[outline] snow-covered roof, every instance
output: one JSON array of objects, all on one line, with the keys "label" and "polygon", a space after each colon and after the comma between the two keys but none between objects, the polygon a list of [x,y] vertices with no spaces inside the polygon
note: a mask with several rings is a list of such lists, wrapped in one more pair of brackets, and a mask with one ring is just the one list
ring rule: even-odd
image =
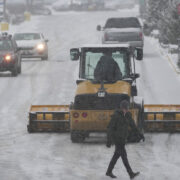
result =
[{"label": "snow-covered roof", "polygon": [[120,48],[128,48],[131,46],[128,44],[84,44],[86,45],[82,45],[81,48],[117,48],[115,47]]}]

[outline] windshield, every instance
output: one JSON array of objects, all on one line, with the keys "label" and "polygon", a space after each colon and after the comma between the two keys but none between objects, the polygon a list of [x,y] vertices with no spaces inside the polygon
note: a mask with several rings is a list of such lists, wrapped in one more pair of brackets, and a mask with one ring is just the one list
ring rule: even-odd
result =
[{"label": "windshield", "polygon": [[9,40],[0,40],[0,51],[5,51],[8,50],[6,51],[11,50],[13,49],[12,42]]},{"label": "windshield", "polygon": [[[112,63],[115,61],[116,63],[113,64],[117,64],[118,68],[119,69],[121,74],[121,78],[119,77],[118,79],[121,79],[127,77],[129,74],[129,63],[127,57],[127,52],[119,49],[115,50],[114,49],[111,51],[112,55],[111,58],[106,58],[106,56],[105,54],[107,50],[103,48],[102,49],[100,48],[95,50],[90,48],[90,49],[85,50],[83,57],[85,60],[86,61],[82,61],[84,67],[82,68],[84,69],[83,74],[83,78],[92,80],[96,79],[95,76],[95,71],[99,65],[105,68],[106,64],[100,65],[100,60],[102,61],[103,59],[107,60],[107,64],[110,64],[106,66],[110,67],[107,69],[110,69]],[[113,62],[111,61],[114,60]],[[113,74],[113,71],[112,72]]]},{"label": "windshield", "polygon": [[15,40],[36,40],[40,39],[40,34],[36,33],[22,33],[18,34],[15,34],[14,37]]},{"label": "windshield", "polygon": [[137,18],[110,18],[112,19],[108,19],[105,25],[105,28],[140,28],[141,26]]}]

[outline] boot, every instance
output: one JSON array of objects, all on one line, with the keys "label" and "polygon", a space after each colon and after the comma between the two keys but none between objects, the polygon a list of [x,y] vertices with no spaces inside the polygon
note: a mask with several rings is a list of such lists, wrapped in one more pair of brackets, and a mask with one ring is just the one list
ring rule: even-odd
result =
[{"label": "boot", "polygon": [[129,174],[131,180],[132,179],[133,179],[140,174],[140,172],[136,172],[136,173],[133,172]]},{"label": "boot", "polygon": [[111,172],[106,172],[106,176],[108,176],[112,178],[118,178]]}]

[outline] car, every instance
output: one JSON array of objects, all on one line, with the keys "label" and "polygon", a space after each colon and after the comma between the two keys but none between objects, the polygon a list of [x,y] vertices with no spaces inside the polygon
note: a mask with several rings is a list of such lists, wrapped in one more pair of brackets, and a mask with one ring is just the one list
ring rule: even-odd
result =
[{"label": "car", "polygon": [[10,21],[10,15],[8,11],[8,9],[4,15],[4,12],[2,8],[0,8],[0,22],[5,22],[3,21],[8,22]]},{"label": "car", "polygon": [[36,15],[52,15],[52,13],[49,7],[45,5],[45,2],[35,0],[37,1],[35,2],[34,2],[31,8],[31,14]]},{"label": "car", "polygon": [[24,22],[25,19],[24,14],[12,14],[11,17],[11,23],[15,25],[19,25],[20,23]]},{"label": "car", "polygon": [[16,76],[21,73],[21,55],[20,50],[17,45],[16,42],[12,36],[13,35],[9,35],[6,33],[4,33],[0,35],[0,71],[2,72],[7,71],[11,71],[12,76]]},{"label": "car", "polygon": [[58,1],[52,4],[52,8],[56,11],[66,11],[71,10],[71,1],[70,0],[66,0],[64,1]]},{"label": "car", "polygon": [[41,58],[43,60],[48,60],[48,44],[47,46],[48,41],[49,40],[45,39],[42,33],[16,33],[15,35],[14,33],[14,38],[18,46],[21,50],[21,54],[22,58]]},{"label": "car", "polygon": [[47,7],[43,6],[34,6],[32,9],[31,13],[34,15],[52,15],[52,14],[51,10]]},{"label": "car", "polygon": [[99,25],[97,26],[97,30],[100,31],[102,30],[103,31],[102,42],[103,44],[122,43],[126,43],[131,44],[129,45],[137,50],[137,53],[138,59],[143,59],[143,49],[144,43],[143,30],[139,21],[138,18],[134,17],[123,17],[121,18],[111,18],[107,19],[107,20],[104,27],[103,28]]}]

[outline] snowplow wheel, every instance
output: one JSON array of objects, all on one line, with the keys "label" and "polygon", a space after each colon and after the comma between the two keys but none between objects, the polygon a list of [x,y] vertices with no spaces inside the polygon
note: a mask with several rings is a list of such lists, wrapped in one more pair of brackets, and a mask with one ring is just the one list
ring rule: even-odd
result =
[{"label": "snowplow wheel", "polygon": [[18,71],[19,74],[21,74],[21,64],[20,64],[17,71]]},{"label": "snowplow wheel", "polygon": [[138,127],[141,132],[143,132],[144,124],[144,104],[142,101],[142,105],[138,105],[139,107],[138,106],[139,110],[138,121]]},{"label": "snowplow wheel", "polygon": [[48,54],[45,55],[45,56],[40,59],[42,60],[48,60]]},{"label": "snowplow wheel", "polygon": [[[144,105],[143,101],[139,104],[135,104],[135,108],[139,109],[138,119],[138,123],[137,125],[140,132],[141,133],[143,134],[143,130],[144,118],[144,114],[143,116],[144,112]],[[132,129],[129,131],[128,142],[133,143],[140,142],[142,138],[138,131],[132,130]]]},{"label": "snowplow wheel", "polygon": [[75,131],[72,131],[71,134],[71,139],[73,143],[80,143],[84,141],[85,139],[85,135],[83,133]]},{"label": "snowplow wheel", "polygon": [[32,128],[28,125],[27,124],[27,129],[28,133],[32,133],[33,132]]},{"label": "snowplow wheel", "polygon": [[18,70],[17,66],[15,66],[12,71],[11,73],[13,77],[16,77],[18,74]]}]

